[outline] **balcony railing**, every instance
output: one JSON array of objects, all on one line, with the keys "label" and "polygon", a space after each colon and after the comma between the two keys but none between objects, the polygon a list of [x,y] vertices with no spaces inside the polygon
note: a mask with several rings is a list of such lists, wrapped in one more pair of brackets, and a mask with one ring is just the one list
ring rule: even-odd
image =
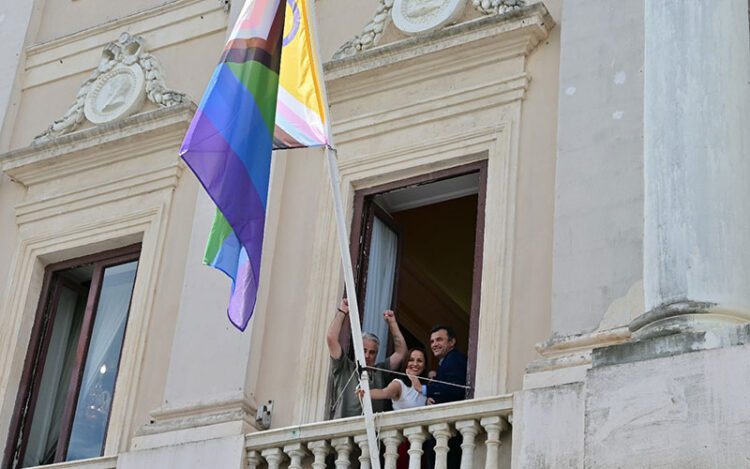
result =
[{"label": "balcony railing", "polygon": [[[384,447],[384,469],[395,469],[399,455],[398,449],[402,442],[408,442],[409,469],[419,469],[424,455],[423,445],[430,438],[434,439],[435,469],[444,469],[448,468],[449,440],[454,436],[461,435],[461,469],[477,468],[500,469],[500,450],[503,433],[510,429],[508,422],[512,409],[512,395],[506,395],[377,414],[375,420],[381,446]],[[326,462],[335,460],[335,469],[346,469],[357,466],[363,469],[370,469],[369,452],[363,416],[250,433],[246,437],[247,464],[250,469],[265,467],[269,469],[311,467],[317,469],[327,468]]]}]

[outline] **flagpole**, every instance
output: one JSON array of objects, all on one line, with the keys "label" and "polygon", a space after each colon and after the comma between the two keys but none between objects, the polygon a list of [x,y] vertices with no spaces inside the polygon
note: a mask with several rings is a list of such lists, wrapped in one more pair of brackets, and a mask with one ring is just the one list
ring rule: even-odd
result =
[{"label": "flagpole", "polygon": [[380,463],[378,443],[369,384],[369,372],[364,368],[366,365],[357,297],[349,248],[349,238],[344,214],[341,190],[339,183],[340,177],[331,128],[330,110],[327,95],[325,78],[317,51],[319,50],[318,37],[315,31],[317,25],[314,0],[307,3],[309,7],[309,19],[308,23],[315,47],[315,53],[317,57],[315,64],[321,87],[323,104],[326,115],[325,123],[328,142],[326,149],[327,164],[331,188],[333,197],[339,248],[350,312],[349,317],[356,364],[361,373],[359,386],[364,392],[362,403],[370,457],[371,469],[380,469]]},{"label": "flagpole", "polygon": [[348,316],[350,321],[353,345],[358,369],[362,370],[360,381],[360,388],[364,390],[365,394],[362,401],[372,469],[380,469],[380,464],[372,403],[370,395],[368,371],[363,369],[366,365],[364,354],[361,328],[352,267],[348,246],[348,237],[345,223],[341,193],[339,185],[339,173],[334,149],[327,147],[326,154],[330,179],[334,200],[339,245],[344,273],[346,290],[349,301],[350,314]]}]

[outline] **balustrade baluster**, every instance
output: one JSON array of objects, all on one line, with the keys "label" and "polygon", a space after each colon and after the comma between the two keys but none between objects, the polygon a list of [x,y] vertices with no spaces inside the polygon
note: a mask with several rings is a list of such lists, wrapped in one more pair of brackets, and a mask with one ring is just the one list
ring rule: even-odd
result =
[{"label": "balustrade baluster", "polygon": [[360,469],[370,469],[371,465],[370,462],[369,447],[369,443],[367,438],[367,434],[360,434],[354,436],[354,442],[360,447],[361,453],[359,459],[360,465]]},{"label": "balustrade baluster", "polygon": [[251,451],[247,451],[247,455],[246,457],[248,469],[255,469],[259,468],[263,461],[261,455],[258,451],[254,450],[249,450]]},{"label": "balustrade baluster", "polygon": [[384,469],[396,469],[396,467],[398,456],[398,448],[403,439],[400,430],[389,430],[381,432],[380,437],[385,445],[385,460]]},{"label": "balustrade baluster", "polygon": [[429,435],[421,425],[416,427],[411,427],[404,429],[403,435],[408,439],[410,446],[408,451],[409,457],[409,469],[421,469],[421,459],[424,452],[422,447]]},{"label": "balustrade baluster", "polygon": [[347,469],[351,466],[350,455],[353,449],[352,438],[350,437],[342,437],[331,440],[331,444],[337,452],[337,458],[335,462],[336,469]]},{"label": "balustrade baluster", "polygon": [[504,418],[500,416],[493,416],[491,417],[485,417],[481,419],[481,424],[484,428],[487,434],[486,447],[486,456],[485,469],[497,469],[498,467],[500,442],[500,434],[507,429],[508,425]]},{"label": "balustrade baluster", "polygon": [[474,451],[476,446],[475,441],[477,435],[481,430],[480,425],[474,420],[465,420],[456,422],[456,429],[462,436],[462,442],[461,447],[462,451],[461,464],[461,469],[472,469],[474,465]]},{"label": "balustrade baluster", "polygon": [[313,469],[326,469],[326,457],[330,449],[330,446],[327,441],[323,440],[315,441],[308,443],[307,448],[312,452],[314,456],[314,460],[312,464]]},{"label": "balustrade baluster", "polygon": [[267,463],[268,469],[279,469],[281,462],[285,456],[281,449],[282,448],[271,448],[262,450],[261,454],[265,459]]},{"label": "balustrade baluster", "polygon": [[302,460],[308,453],[304,445],[300,443],[296,443],[294,444],[284,446],[284,451],[288,456],[290,460],[289,469],[302,469]]},{"label": "balustrade baluster", "polygon": [[449,424],[445,423],[431,425],[428,427],[436,441],[435,446],[435,469],[447,469],[447,459],[449,448],[448,441],[454,434]]}]

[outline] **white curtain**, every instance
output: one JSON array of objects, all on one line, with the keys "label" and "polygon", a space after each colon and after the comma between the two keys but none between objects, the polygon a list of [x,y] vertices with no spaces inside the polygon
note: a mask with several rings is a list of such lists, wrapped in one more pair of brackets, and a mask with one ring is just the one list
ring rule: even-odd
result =
[{"label": "white curtain", "polygon": [[388,331],[387,323],[383,319],[383,312],[391,307],[397,256],[398,238],[397,234],[378,218],[374,217],[368,263],[366,289],[364,307],[363,332],[370,332],[376,334],[380,340],[380,346],[377,361],[379,362],[385,359],[387,351]]},{"label": "white curtain", "polygon": [[[108,267],[105,272],[82,380],[68,454],[68,460],[99,456],[103,436],[106,431],[107,421],[126,323],[137,263],[133,262],[123,265]],[[91,414],[84,418],[83,411]]]}]

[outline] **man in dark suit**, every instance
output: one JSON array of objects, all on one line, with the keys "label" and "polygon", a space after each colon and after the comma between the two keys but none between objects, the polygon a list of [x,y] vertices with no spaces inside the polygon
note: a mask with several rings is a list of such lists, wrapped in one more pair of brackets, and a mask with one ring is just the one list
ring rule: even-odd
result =
[{"label": "man in dark suit", "polygon": [[442,383],[430,383],[427,388],[427,395],[435,404],[464,400],[466,395],[465,388],[467,374],[467,356],[455,349],[456,342],[455,333],[451,326],[437,325],[431,329],[430,347],[435,357],[440,362],[435,380],[456,384],[461,386],[453,386]]},{"label": "man in dark suit", "polygon": [[[434,379],[445,382],[431,382],[427,387],[427,395],[430,403],[438,404],[462,400],[466,399],[466,387],[467,365],[467,356],[461,352],[455,349],[456,341],[455,332],[451,326],[437,325],[431,329],[430,347],[435,357],[439,362],[437,373]],[[461,436],[456,436],[449,439],[449,449],[447,461],[448,469],[459,469],[461,457]],[[430,439],[425,444],[425,451],[427,455],[429,469],[435,467],[434,439]],[[446,383],[453,383],[460,386],[452,386]]]}]

